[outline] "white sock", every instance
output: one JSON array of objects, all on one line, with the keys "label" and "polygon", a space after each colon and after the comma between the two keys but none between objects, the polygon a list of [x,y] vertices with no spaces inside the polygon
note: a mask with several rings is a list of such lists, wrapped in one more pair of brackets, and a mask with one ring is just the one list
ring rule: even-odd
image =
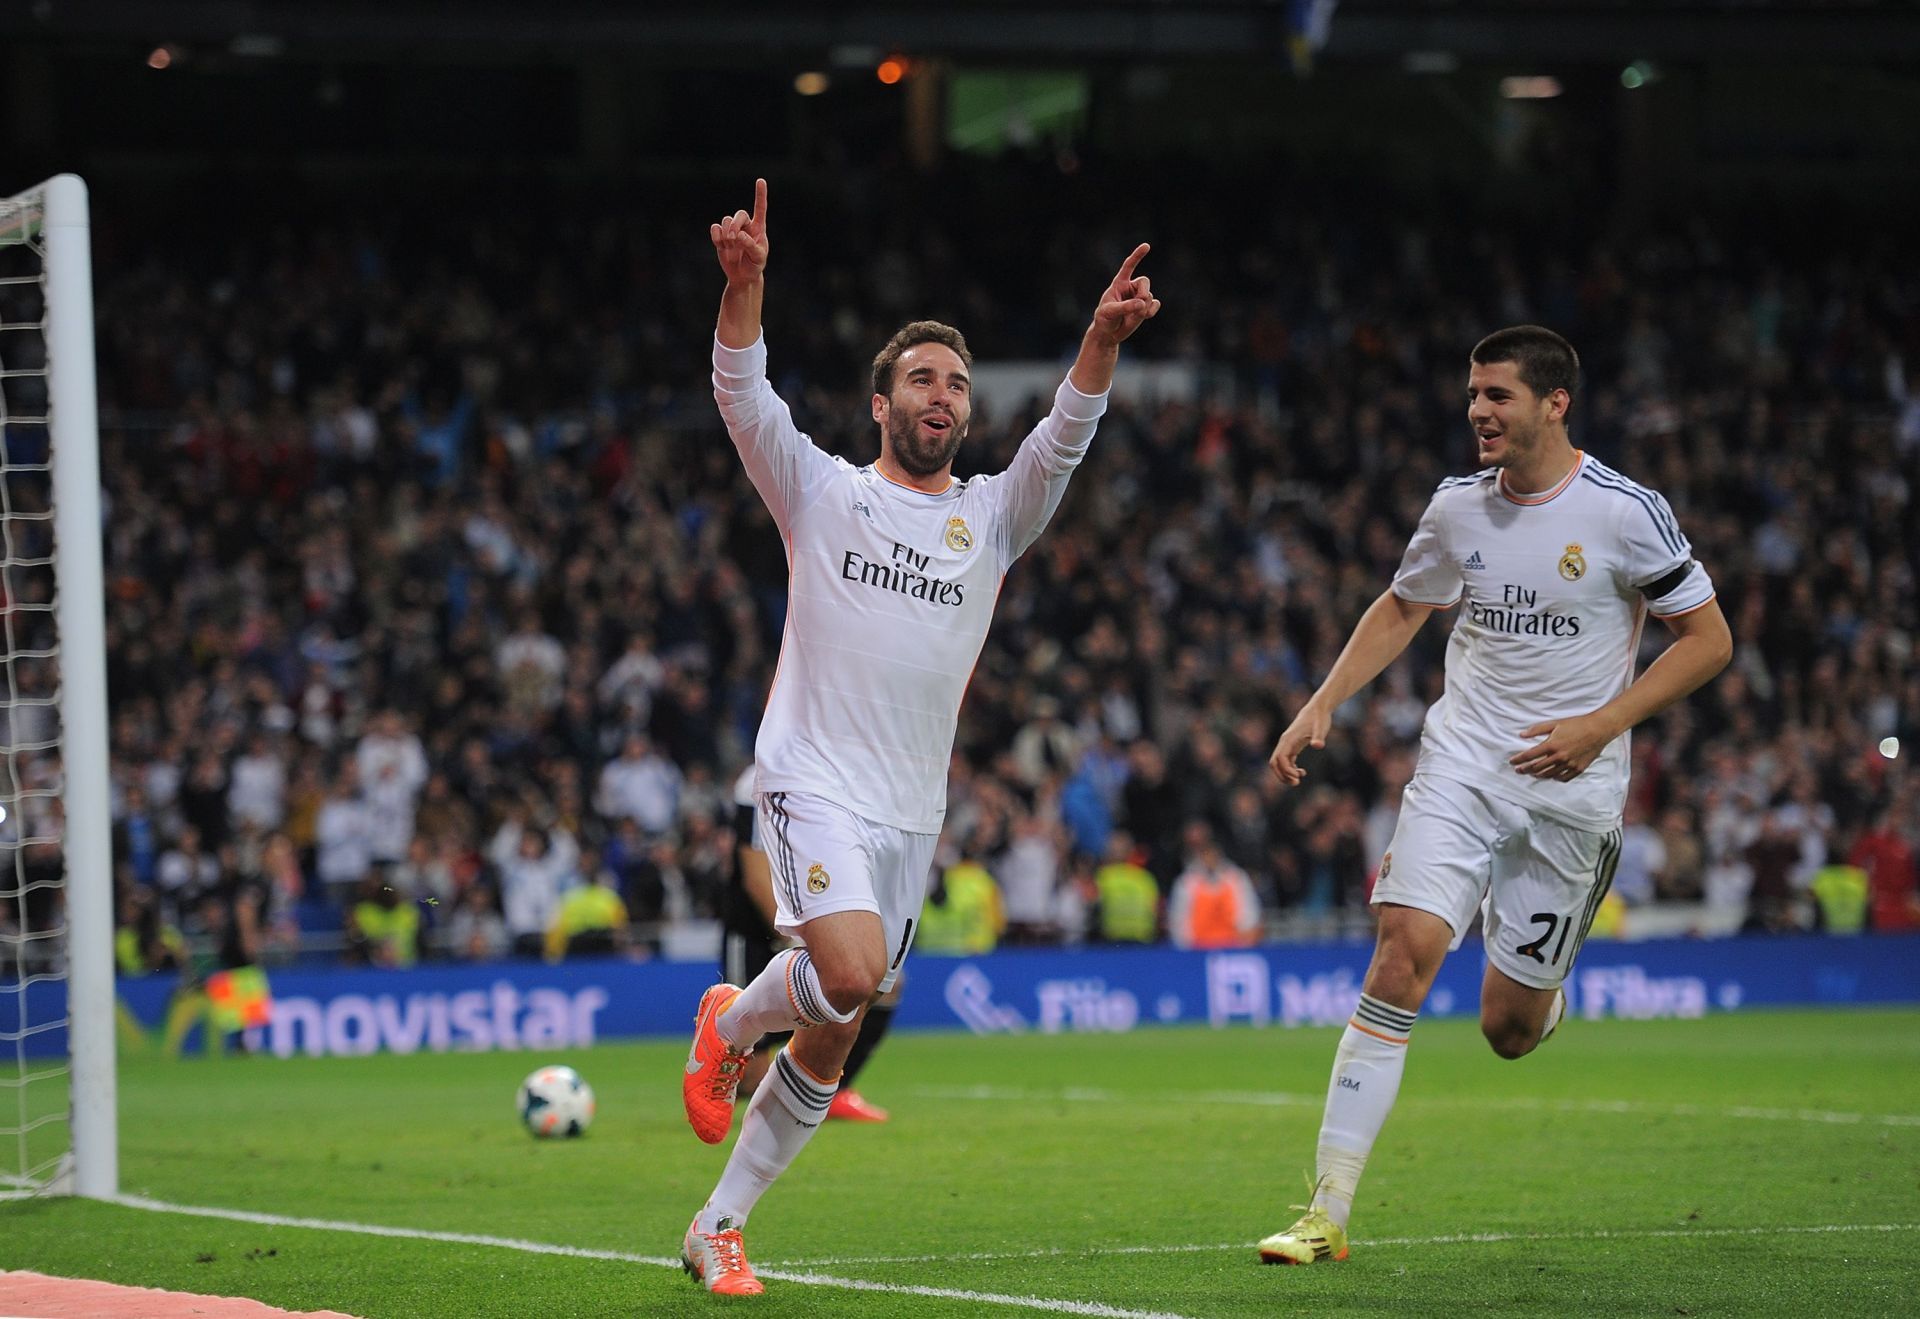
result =
[{"label": "white sock", "polygon": [[1403,1073],[1408,1039],[1418,1014],[1363,994],[1338,1046],[1318,1143],[1316,1174],[1322,1180],[1317,1203],[1344,1228],[1348,1222],[1360,1177],[1370,1151],[1392,1108]]},{"label": "white sock", "polygon": [[709,1232],[743,1228],[758,1199],[787,1168],[821,1124],[839,1079],[823,1080],[812,1075],[783,1049],[779,1052],[749,1104],[740,1133],[716,1188],[695,1220],[697,1231]]},{"label": "white sock", "polygon": [[1541,1035],[1541,1043],[1552,1035],[1565,1016],[1567,1005],[1567,999],[1563,989],[1556,991],[1555,997],[1550,1006],[1549,1013]]},{"label": "white sock", "polygon": [[803,946],[778,953],[720,1016],[715,1026],[724,1041],[738,1050],[750,1047],[764,1034],[832,1023],[850,1023],[855,1013],[838,1014],[823,991],[810,955]]}]

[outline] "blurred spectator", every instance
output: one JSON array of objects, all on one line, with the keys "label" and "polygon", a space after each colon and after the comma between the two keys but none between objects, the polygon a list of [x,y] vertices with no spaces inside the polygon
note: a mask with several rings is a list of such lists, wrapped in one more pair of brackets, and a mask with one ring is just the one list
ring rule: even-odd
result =
[{"label": "blurred spectator", "polygon": [[936,954],[975,955],[993,951],[1007,925],[998,885],[984,866],[973,860],[961,860],[945,868],[936,878],[930,890],[916,944],[922,951]]},{"label": "blurred spectator", "polygon": [[380,874],[374,872],[362,879],[355,901],[347,913],[347,934],[350,959],[378,968],[403,969],[413,966],[418,959],[421,921],[418,908],[409,894],[383,880]]},{"label": "blurred spectator", "polygon": [[1920,876],[1916,876],[1915,855],[1911,840],[1898,830],[1894,810],[1880,812],[1870,827],[1861,834],[1849,856],[1849,862],[1867,873],[1870,890],[1870,921],[1875,930],[1903,930],[1920,928]]},{"label": "blurred spectator", "polygon": [[1060,938],[1058,895],[1061,867],[1061,851],[1056,823],[1040,809],[1013,808],[1012,836],[994,866],[1004,905],[1004,941],[1013,945],[1055,942]]},{"label": "blurred spectator", "polygon": [[701,914],[714,914],[728,874],[732,834],[715,823],[715,816],[703,813],[689,816],[685,822],[685,829],[675,852],[690,911]]},{"label": "blurred spectator", "polygon": [[1146,852],[1142,864],[1158,876],[1168,876],[1176,873],[1180,859],[1178,839],[1179,821],[1179,793],[1167,779],[1164,755],[1156,744],[1143,740],[1133,744],[1128,753],[1130,772],[1123,793],[1125,805],[1123,816],[1129,830]]},{"label": "blurred spectator", "polygon": [[493,891],[482,883],[465,888],[458,898],[456,907],[446,923],[444,945],[449,955],[460,960],[488,960],[504,956],[513,947],[503,919],[495,908]]},{"label": "blurred spectator", "polygon": [[[624,880],[629,913],[633,920],[653,927],[686,919],[694,909],[687,878],[679,863],[679,850],[673,837],[663,837],[647,844],[627,871]],[[651,951],[660,951],[657,931],[646,943]]]},{"label": "blurred spectator", "polygon": [[1752,873],[1747,920],[1742,929],[1760,932],[1785,932],[1799,928],[1793,879],[1801,859],[1801,841],[1791,817],[1779,810],[1764,817],[1758,837],[1745,848],[1745,859]]},{"label": "blurred spectator", "polygon": [[1137,862],[1132,838],[1122,830],[1111,834],[1106,862],[1098,868],[1095,877],[1098,903],[1095,927],[1099,940],[1111,943],[1151,943],[1159,938],[1160,889],[1153,876]]},{"label": "blurred spectator", "polygon": [[1364,824],[1354,795],[1323,787],[1309,790],[1299,806],[1296,828],[1304,843],[1296,850],[1301,867],[1301,886],[1296,905],[1306,912],[1320,914],[1360,902],[1367,876],[1368,862],[1362,849]]},{"label": "blurred spectator", "polygon": [[1224,857],[1216,845],[1210,827],[1198,820],[1189,822],[1185,835],[1190,854],[1187,866],[1175,882],[1168,910],[1168,933],[1177,947],[1192,949],[1219,949],[1246,946],[1256,940],[1261,922],[1260,902],[1245,872]]},{"label": "blurred spectator", "polygon": [[227,771],[219,751],[210,748],[201,750],[195,757],[179,791],[179,807],[188,827],[195,832],[198,843],[215,853],[225,841],[230,831],[228,794],[229,784]]},{"label": "blurred spectator", "polygon": [[158,881],[158,868],[162,851],[163,823],[148,807],[145,788],[135,781],[126,787],[121,814],[115,826],[114,856],[129,865],[134,882],[151,889]]},{"label": "blurred spectator", "polygon": [[647,737],[634,733],[626,739],[620,756],[606,765],[600,776],[594,800],[595,809],[606,818],[624,817],[632,820],[648,835],[660,835],[672,829],[676,821],[683,776],[679,768],[657,752]]},{"label": "blurred spectator", "polygon": [[1630,798],[1627,803],[1621,842],[1611,890],[1628,907],[1641,906],[1653,901],[1663,882],[1668,859],[1662,834],[1647,822],[1645,808],[1638,799]]},{"label": "blurred spectator", "polygon": [[648,723],[654,694],[665,685],[665,667],[653,653],[651,635],[637,631],[628,640],[626,648],[615,662],[609,666],[598,681],[596,692],[601,708],[613,713],[627,726],[644,727]]},{"label": "blurred spectator", "polygon": [[1662,813],[1658,835],[1662,864],[1655,872],[1656,896],[1659,900],[1673,902],[1696,902],[1701,900],[1705,853],[1692,813],[1683,806],[1673,806]]},{"label": "blurred spectator", "polygon": [[181,970],[187,963],[189,954],[184,938],[178,928],[165,920],[152,890],[127,885],[121,889],[115,938],[116,965],[119,975],[134,976]]},{"label": "blurred spectator", "polygon": [[286,811],[287,771],[285,763],[265,732],[255,732],[249,740],[247,751],[234,760],[227,796],[228,816],[235,826],[250,826],[265,831],[277,829],[282,825]]},{"label": "blurred spectator", "polygon": [[328,795],[318,811],[315,824],[317,876],[332,900],[343,908],[350,895],[356,892],[372,866],[371,817],[358,792],[358,772],[351,762],[342,766]]},{"label": "blurred spectator", "polygon": [[204,849],[199,830],[190,825],[182,827],[176,845],[161,855],[157,869],[163,916],[178,921],[198,905],[203,897],[216,889],[221,879],[221,869],[217,858]]},{"label": "blurred spectator", "polygon": [[261,893],[260,925],[261,957],[270,962],[289,962],[297,956],[300,948],[300,931],[295,910],[305,897],[306,879],[291,839],[284,832],[273,832],[250,848],[245,872]]},{"label": "blurred spectator", "polygon": [[543,630],[537,613],[530,609],[522,613],[516,631],[498,646],[495,657],[499,680],[508,705],[526,715],[535,715],[559,705],[564,689],[566,655],[561,643]]},{"label": "blurred spectator", "polygon": [[428,781],[428,765],[420,739],[407,729],[399,712],[389,709],[377,715],[357,746],[355,756],[361,794],[366,806],[369,850],[373,863],[394,863],[403,859],[414,832],[417,797]]},{"label": "blurred spectator", "polygon": [[598,854],[590,849],[582,851],[580,871],[585,881],[567,891],[561,898],[552,922],[546,933],[545,954],[549,962],[580,955],[617,953],[628,945],[628,912],[617,891],[617,877],[599,862]]},{"label": "blurred spectator", "polygon": [[1846,863],[1823,865],[1815,873],[1808,889],[1813,897],[1817,928],[1830,934],[1853,935],[1864,931],[1867,924],[1869,881],[1864,869]]},{"label": "blurred spectator", "polygon": [[386,869],[387,881],[393,889],[430,906],[451,903],[456,894],[456,885],[450,864],[427,837],[417,833],[409,844],[406,859]]},{"label": "blurred spectator", "polygon": [[500,877],[501,904],[506,928],[515,955],[535,957],[544,955],[547,929],[551,926],[564,893],[579,882],[578,848],[572,836],[562,829],[545,830],[523,824],[511,818],[496,832],[487,852]]},{"label": "blurred spectator", "polygon": [[1078,764],[1081,739],[1076,731],[1062,720],[1060,702],[1052,696],[1040,696],[1033,701],[1033,718],[1015,734],[1010,750],[1019,783],[1030,791],[1038,789],[1047,782],[1070,775]]}]

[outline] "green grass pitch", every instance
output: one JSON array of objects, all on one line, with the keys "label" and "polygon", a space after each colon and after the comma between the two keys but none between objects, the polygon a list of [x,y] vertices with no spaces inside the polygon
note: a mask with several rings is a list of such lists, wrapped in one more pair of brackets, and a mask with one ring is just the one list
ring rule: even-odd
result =
[{"label": "green grass pitch", "polygon": [[[788,1316],[1122,1315],[1780,1315],[1913,1313],[1920,1282],[1920,1011],[1750,1013],[1690,1022],[1571,1022],[1540,1053],[1514,1064],[1495,1059],[1469,1021],[1424,1021],[1416,1030],[1402,1096],[1363,1182],[1350,1261],[1300,1270],[1259,1266],[1251,1243],[1290,1221],[1311,1156],[1335,1035],[1331,1030],[1160,1029],[1119,1036],[985,1038],[897,1034],[876,1057],[862,1088],[896,1115],[882,1128],[829,1124],[759,1207],[747,1232],[750,1258],[771,1279],[758,1301],[711,1299],[664,1262],[719,1171],[727,1148],[700,1146],[679,1115],[680,1043],[609,1045],[559,1058],[514,1054],[122,1064],[123,1189],[169,1203],[432,1232],[478,1234],[609,1252],[615,1259],[529,1253],[500,1246],[234,1221],[70,1200],[0,1203],[0,1266],[344,1310],[360,1316],[705,1315],[720,1309]],[[518,1079],[542,1061],[571,1061],[598,1090],[599,1120],[583,1140],[541,1144],[521,1132],[510,1107]]]}]

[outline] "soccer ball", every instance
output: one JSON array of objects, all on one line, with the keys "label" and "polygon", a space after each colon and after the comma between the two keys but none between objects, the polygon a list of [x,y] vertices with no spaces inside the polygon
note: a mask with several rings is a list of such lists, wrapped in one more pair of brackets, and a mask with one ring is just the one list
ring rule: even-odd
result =
[{"label": "soccer ball", "polygon": [[572,1137],[581,1135],[592,1121],[596,1106],[592,1089],[573,1068],[561,1065],[540,1067],[521,1083],[516,1096],[516,1108],[525,1127],[535,1136],[546,1138]]}]

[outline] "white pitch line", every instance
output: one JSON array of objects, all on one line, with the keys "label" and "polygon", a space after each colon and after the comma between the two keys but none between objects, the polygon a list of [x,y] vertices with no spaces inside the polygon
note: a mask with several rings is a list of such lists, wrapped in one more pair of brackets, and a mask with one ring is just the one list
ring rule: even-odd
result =
[{"label": "white pitch line", "polygon": [[[134,1209],[255,1224],[507,1249],[528,1253],[621,1262],[676,1269],[683,1267],[680,1259],[479,1234],[398,1227],[347,1221],[296,1217],[216,1207],[187,1205],[122,1194],[109,1202]],[[809,1264],[802,1273],[774,1267],[755,1270],[759,1277],[805,1285],[956,1300],[1021,1309],[1086,1316],[1096,1319],[1188,1319],[1172,1312],[1133,1310],[1097,1303],[833,1277],[813,1271]]]},{"label": "white pitch line", "polygon": [[[1813,1109],[1770,1108],[1744,1105],[1718,1108],[1688,1103],[1662,1104],[1623,1100],[1546,1100],[1523,1096],[1470,1098],[1401,1096],[1400,1104],[1642,1116],[1702,1117],[1803,1122],[1831,1125],[1869,1125],[1920,1128],[1920,1114],[1873,1114]],[[1261,1107],[1322,1107],[1325,1094],[1249,1091],[1132,1093],[1081,1087],[1053,1090],[973,1085],[909,1087],[908,1093],[924,1098],[1003,1102],[1134,1103],[1159,1107],[1184,1103]]]},{"label": "white pitch line", "polygon": [[[1819,1234],[1920,1232],[1920,1222],[1841,1225],[1800,1225],[1775,1227],[1639,1229],[1601,1229],[1573,1232],[1499,1232],[1387,1238],[1354,1238],[1353,1245],[1363,1248],[1416,1247],[1513,1242],[1539,1242],[1629,1239],[1665,1239]],[[779,1267],[792,1268],[833,1266],[911,1264],[935,1262],[979,1262],[1062,1257],[1091,1258],[1110,1256],[1255,1251],[1254,1242],[1227,1243],[1069,1248],[1060,1247],[1023,1251],[955,1253],[902,1256],[837,1256],[805,1261],[781,1261]]]}]

